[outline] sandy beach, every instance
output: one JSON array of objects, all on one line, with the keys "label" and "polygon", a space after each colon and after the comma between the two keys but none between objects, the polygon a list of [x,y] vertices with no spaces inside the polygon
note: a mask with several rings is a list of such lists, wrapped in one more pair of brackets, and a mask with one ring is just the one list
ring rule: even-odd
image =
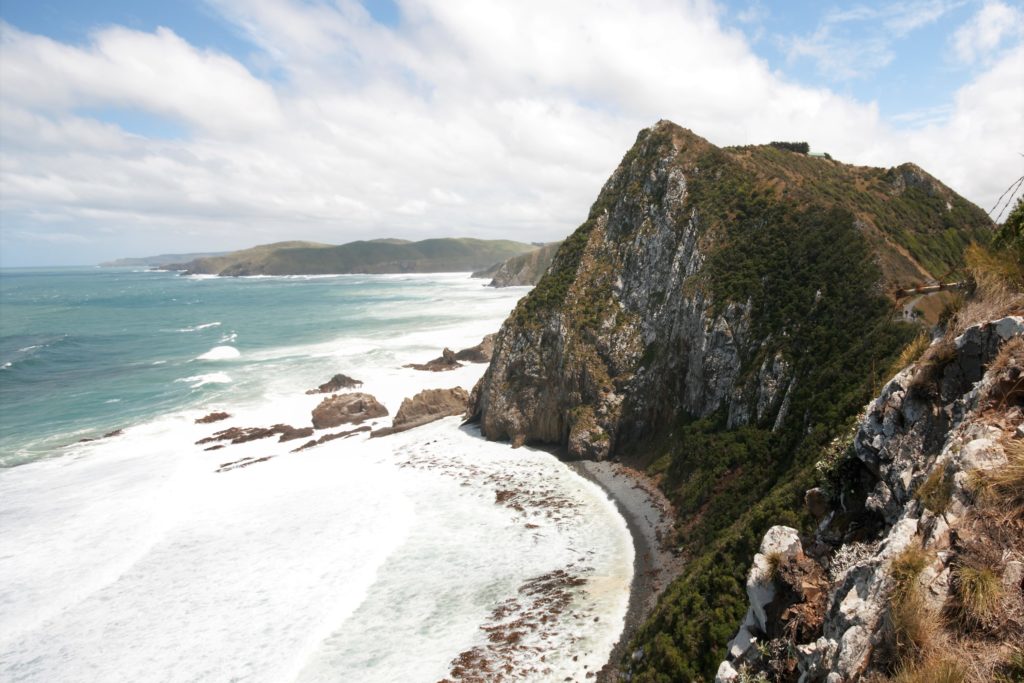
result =
[{"label": "sandy beach", "polygon": [[650,477],[640,471],[615,462],[601,461],[578,461],[568,463],[578,474],[599,485],[611,498],[626,521],[635,546],[634,576],[631,588],[629,605],[622,633],[607,663],[598,674],[598,682],[618,681],[618,666],[631,639],[654,607],[660,594],[682,571],[683,559],[675,554],[671,546],[674,512],[671,504]]}]

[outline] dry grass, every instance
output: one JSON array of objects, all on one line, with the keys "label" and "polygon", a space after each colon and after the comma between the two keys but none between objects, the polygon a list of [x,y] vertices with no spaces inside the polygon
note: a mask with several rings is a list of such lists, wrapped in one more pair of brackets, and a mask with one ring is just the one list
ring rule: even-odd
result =
[{"label": "dry grass", "polygon": [[934,468],[932,472],[915,492],[914,497],[918,500],[928,509],[937,514],[943,514],[952,498],[954,483],[944,464]]},{"label": "dry grass", "polygon": [[767,580],[774,582],[779,576],[779,572],[783,562],[783,556],[778,552],[771,552],[766,557],[768,568]]},{"label": "dry grass", "polygon": [[937,395],[938,387],[945,369],[948,364],[955,360],[957,353],[953,338],[949,334],[947,328],[947,334],[941,339],[928,347],[919,360],[913,376],[909,384],[909,388],[920,395]]},{"label": "dry grass", "polygon": [[980,322],[1004,317],[1009,314],[1024,309],[1024,296],[1015,285],[1019,280],[1008,270],[1007,261],[1002,257],[976,245],[968,248],[966,256],[968,267],[975,285],[973,293],[952,317],[946,333],[947,338],[953,339],[969,327]]},{"label": "dry grass", "polygon": [[929,347],[931,343],[931,337],[928,332],[923,331],[902,350],[899,356],[889,369],[886,377],[892,377],[906,367],[920,359]]},{"label": "dry grass", "polygon": [[917,592],[917,582],[920,576],[928,562],[928,555],[920,546],[910,546],[891,561],[889,572],[892,583],[891,599],[895,604],[906,600],[913,594]]},{"label": "dry grass", "polygon": [[993,680],[996,683],[1021,683],[1024,679],[1024,644],[1012,652],[1008,658],[997,667],[994,673]]},{"label": "dry grass", "polygon": [[929,658],[914,666],[900,669],[891,680],[895,683],[963,683],[968,680],[966,671],[960,663],[951,658],[943,656]]},{"label": "dry grass", "polygon": [[992,622],[1001,608],[1002,598],[1002,587],[1000,577],[988,567],[960,566],[954,571],[954,584],[956,588],[956,603],[954,608],[957,616],[957,621],[965,628],[988,624]]},{"label": "dry grass", "polygon": [[928,557],[924,550],[915,546],[907,549],[893,560],[889,569],[892,582],[889,607],[885,624],[883,651],[892,671],[912,671],[938,649],[937,645],[942,635],[943,621],[941,616],[927,606],[919,585],[919,578],[928,561]]},{"label": "dry grass", "polygon": [[997,513],[1007,521],[1024,518],[1024,440],[1016,439],[1003,440],[1003,446],[1007,462],[1001,466],[990,470],[973,472],[971,478],[978,502],[988,511]]},{"label": "dry grass", "polygon": [[990,365],[990,371],[997,372],[1002,372],[1013,367],[1024,367],[1024,337],[1017,336],[1012,338],[1004,343],[1001,347],[997,355]]}]

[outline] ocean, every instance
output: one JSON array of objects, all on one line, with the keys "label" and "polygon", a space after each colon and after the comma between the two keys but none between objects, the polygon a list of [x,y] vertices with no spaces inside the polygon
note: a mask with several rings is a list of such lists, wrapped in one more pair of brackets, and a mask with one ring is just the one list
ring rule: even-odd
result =
[{"label": "ocean", "polygon": [[[633,568],[633,546],[625,522],[604,492],[546,452],[487,441],[455,417],[381,439],[360,434],[291,453],[302,441],[258,440],[209,451],[194,442],[228,427],[309,426],[311,409],[324,397],[305,393],[340,371],[356,378],[394,414],[403,399],[427,387],[472,387],[486,366],[472,363],[450,372],[421,372],[401,366],[437,357],[443,347],[466,348],[498,328],[525,288],[491,289],[466,274],[221,278],[120,269],[0,269],[0,679],[7,681],[435,681],[503,671],[509,680],[581,680],[604,664],[623,626]],[[211,411],[226,411],[233,417],[210,425],[194,422]],[[221,465],[249,458],[250,467],[221,469]]]}]

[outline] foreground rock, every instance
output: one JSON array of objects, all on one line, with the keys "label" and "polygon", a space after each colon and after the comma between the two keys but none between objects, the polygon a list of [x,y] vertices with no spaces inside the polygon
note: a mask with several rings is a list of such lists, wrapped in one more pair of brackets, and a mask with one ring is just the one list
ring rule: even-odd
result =
[{"label": "foreground rock", "polygon": [[371,395],[365,393],[355,392],[325,398],[312,412],[312,422],[315,429],[323,429],[335,427],[346,423],[355,424],[366,420],[389,415],[387,409]]},{"label": "foreground rock", "polygon": [[373,431],[372,436],[377,437],[405,431],[446,417],[460,415],[465,412],[469,396],[467,392],[459,386],[451,389],[430,389],[422,391],[411,398],[404,399],[394,419],[391,427]]},{"label": "foreground rock", "polygon": [[443,349],[441,356],[423,364],[408,364],[402,367],[415,369],[416,370],[437,372],[453,370],[463,366],[457,360],[455,352],[447,347]]},{"label": "foreground rock", "polygon": [[[760,671],[778,680],[839,682],[918,671],[918,680],[936,680],[920,669],[929,658],[974,675],[954,680],[995,680],[1012,653],[999,645],[1024,642],[1024,599],[1020,558],[1024,557],[1024,527],[1021,523],[1021,498],[998,493],[1008,471],[1024,469],[1024,439],[1020,434],[1024,405],[1024,317],[1011,316],[971,327],[953,341],[937,340],[922,361],[896,375],[868,407],[854,435],[837,450],[837,459],[818,468],[832,472],[830,486],[811,490],[806,498],[810,513],[825,517],[811,538],[800,539],[794,529],[776,525],[765,536],[747,580],[750,609],[718,670],[717,681],[753,680]],[[986,575],[996,601],[980,605],[964,592],[965,582]],[[928,631],[906,631],[917,623]]]},{"label": "foreground rock", "polygon": [[335,375],[327,382],[320,385],[315,389],[307,390],[305,394],[310,395],[321,393],[334,393],[343,389],[360,388],[364,383],[341,373]]}]

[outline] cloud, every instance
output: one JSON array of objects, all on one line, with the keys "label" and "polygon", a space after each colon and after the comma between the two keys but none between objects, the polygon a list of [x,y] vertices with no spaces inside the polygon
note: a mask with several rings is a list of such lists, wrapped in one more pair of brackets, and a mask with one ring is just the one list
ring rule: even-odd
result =
[{"label": "cloud", "polygon": [[0,79],[4,84],[4,100],[6,104],[51,111],[66,111],[100,105],[135,107],[186,122],[202,130],[223,135],[270,127],[279,120],[280,112],[273,89],[253,76],[237,61],[219,53],[197,50],[167,28],[159,28],[152,34],[113,26],[94,33],[88,46],[82,47],[65,45],[45,37],[27,34],[5,23],[0,23],[0,45],[4,54],[0,64]]},{"label": "cloud", "polygon": [[[251,71],[229,56],[192,46],[166,28],[149,33],[113,28],[98,32],[86,46],[70,46],[4,26],[4,59],[0,61],[0,209],[5,253],[31,258],[97,259],[133,254],[232,248],[289,238],[335,242],[390,235],[415,239],[442,234],[546,241],[562,237],[582,221],[602,184],[641,128],[667,117],[719,144],[746,144],[778,139],[803,139],[847,162],[889,165],[914,160],[980,204],[995,198],[1008,176],[1020,176],[1018,151],[1024,150],[1018,101],[1024,70],[1017,52],[1003,51],[957,96],[945,121],[916,122],[897,130],[880,119],[877,106],[791,82],[755,55],[741,32],[724,26],[721,8],[706,0],[621,0],[505,3],[482,0],[403,0],[401,21],[394,27],[378,25],[358,3],[217,0],[214,6],[251,40],[266,71]],[[86,114],[88,106],[125,106],[183,121],[188,132],[176,140],[136,135]],[[50,231],[89,235],[88,250],[35,252],[14,233],[42,229],[44,213]]]},{"label": "cloud", "polygon": [[957,30],[953,37],[953,44],[956,55],[962,62],[970,64],[990,56],[1010,39],[1015,38],[1019,39],[1024,33],[1024,13],[1020,9],[998,2],[988,2],[973,16],[971,20]]},{"label": "cloud", "polygon": [[964,4],[966,0],[918,0],[911,2],[887,3],[877,6],[860,4],[840,9],[834,8],[827,11],[813,32],[806,35],[791,35],[777,39],[781,48],[790,61],[806,58],[813,60],[819,73],[834,81],[842,81],[869,76],[891,63],[894,57],[893,43],[920,28],[935,22]]}]

